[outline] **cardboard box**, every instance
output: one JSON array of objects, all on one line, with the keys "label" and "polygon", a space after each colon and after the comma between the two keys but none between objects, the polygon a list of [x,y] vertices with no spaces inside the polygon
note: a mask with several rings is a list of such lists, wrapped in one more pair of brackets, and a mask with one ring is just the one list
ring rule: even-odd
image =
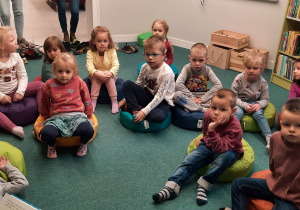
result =
[{"label": "cardboard box", "polygon": [[243,64],[244,59],[247,54],[251,51],[253,50],[257,50],[263,54],[265,59],[265,66],[266,66],[268,61],[269,51],[264,50],[251,47],[247,47],[239,50],[232,50],[231,53],[229,65],[229,69],[230,69],[241,72],[245,72],[245,68]]},{"label": "cardboard box", "polygon": [[223,69],[228,69],[230,56],[232,49],[220,46],[210,45],[208,47],[208,57],[207,64]]},{"label": "cardboard box", "polygon": [[245,34],[238,33],[230,31],[224,30],[219,30],[221,31],[213,32],[211,35],[211,44],[216,45],[222,46],[234,49],[240,49],[248,46],[249,45],[250,37],[249,35]]}]

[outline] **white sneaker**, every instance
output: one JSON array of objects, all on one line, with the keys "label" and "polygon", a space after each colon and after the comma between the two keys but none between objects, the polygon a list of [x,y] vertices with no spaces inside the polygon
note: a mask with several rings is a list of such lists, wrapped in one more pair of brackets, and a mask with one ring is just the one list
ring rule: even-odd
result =
[{"label": "white sneaker", "polygon": [[270,139],[271,135],[267,135],[266,137],[266,141],[267,145],[266,143],[266,148],[269,149],[270,145]]}]

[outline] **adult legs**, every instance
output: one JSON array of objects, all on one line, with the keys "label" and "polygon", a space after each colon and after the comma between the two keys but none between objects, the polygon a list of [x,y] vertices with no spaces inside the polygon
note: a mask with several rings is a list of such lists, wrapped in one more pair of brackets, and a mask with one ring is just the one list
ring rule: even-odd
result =
[{"label": "adult legs", "polygon": [[58,16],[61,27],[63,33],[67,33],[68,32],[67,29],[66,14],[65,15],[66,9],[66,4],[65,0],[57,0],[56,3],[57,1],[58,15]]},{"label": "adult legs", "polygon": [[23,1],[21,0],[11,0],[12,2],[12,7],[14,15],[14,19],[16,31],[18,38],[18,40],[22,39],[23,37],[24,19],[23,12]]},{"label": "adult legs", "polygon": [[3,23],[4,26],[10,26],[10,1],[8,0],[1,0],[0,3],[0,13],[1,19]]},{"label": "adult legs", "polygon": [[70,25],[70,33],[74,33],[75,35],[77,27],[79,19],[79,12],[80,0],[71,0],[70,3],[71,16]]}]

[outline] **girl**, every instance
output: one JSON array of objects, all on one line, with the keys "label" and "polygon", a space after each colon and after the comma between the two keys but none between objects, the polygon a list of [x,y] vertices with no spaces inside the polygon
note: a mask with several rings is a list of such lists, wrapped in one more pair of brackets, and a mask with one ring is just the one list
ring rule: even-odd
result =
[{"label": "girl", "polygon": [[41,89],[44,83],[39,81],[28,83],[28,78],[24,64],[22,59],[18,53],[16,53],[17,45],[12,28],[5,26],[7,27],[0,27],[0,127],[14,134],[22,139],[24,138],[24,132],[22,127],[16,125],[5,115],[1,111],[5,104],[9,104],[21,101],[25,97],[37,96],[36,97],[39,106],[41,99]]},{"label": "girl", "polygon": [[87,152],[87,143],[92,137],[94,133],[93,127],[90,121],[93,110],[87,86],[78,75],[79,74],[75,58],[70,53],[62,53],[57,56],[52,64],[53,73],[56,77],[46,81],[42,91],[42,98],[41,115],[44,119],[44,126],[40,133],[42,141],[46,142],[48,145],[47,157],[52,158],[56,158],[57,156],[55,144],[55,139],[60,136],[67,137],[75,135],[81,137],[81,143],[76,156],[84,156]]},{"label": "girl", "polygon": [[231,88],[237,96],[237,110],[235,115],[240,121],[243,116],[245,111],[251,115],[255,119],[259,126],[262,132],[266,139],[267,144],[266,148],[269,148],[270,136],[272,134],[268,123],[264,115],[264,111],[263,110],[267,105],[269,101],[269,94],[268,85],[265,79],[261,75],[265,67],[264,57],[259,51],[253,50],[246,56],[244,60],[244,64],[246,68],[246,72],[238,74],[235,78],[232,84]]},{"label": "girl", "polygon": [[289,99],[296,98],[296,97],[300,97],[300,58],[299,58],[295,60],[294,63],[293,80],[293,84],[292,82],[290,90],[289,95]]},{"label": "girl", "polygon": [[117,94],[115,83],[117,79],[117,73],[119,69],[119,63],[116,51],[114,48],[114,44],[107,28],[100,26],[98,26],[93,29],[91,34],[91,38],[89,42],[90,49],[87,53],[87,62],[86,66],[89,74],[89,78],[92,84],[91,87],[91,98],[93,106],[93,110],[94,112],[97,103],[97,99],[99,95],[100,90],[103,83],[106,85],[109,95],[111,99],[112,109],[112,114],[118,113],[118,109]]},{"label": "girl", "polygon": [[152,31],[153,35],[155,35],[159,36],[164,39],[165,43],[165,48],[166,56],[164,61],[169,65],[171,65],[173,61],[173,50],[172,43],[168,40],[167,36],[168,30],[169,32],[169,27],[165,20],[155,20],[152,25]]},{"label": "girl", "polygon": [[60,53],[62,53],[67,52],[63,44],[59,38],[55,36],[49,36],[45,41],[43,46],[45,53],[42,69],[41,81],[45,82],[53,77],[52,72],[52,63],[57,55]]}]

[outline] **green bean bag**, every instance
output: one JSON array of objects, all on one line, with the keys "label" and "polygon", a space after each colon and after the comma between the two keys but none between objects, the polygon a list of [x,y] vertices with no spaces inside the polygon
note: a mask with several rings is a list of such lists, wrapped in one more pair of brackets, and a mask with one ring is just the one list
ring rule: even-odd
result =
[{"label": "green bean bag", "polygon": [[152,32],[148,32],[140,34],[137,36],[137,44],[142,47],[143,47],[143,42],[144,40],[149,38],[149,37],[153,35]]},{"label": "green bean bag", "polygon": [[[235,179],[239,177],[244,177],[248,175],[251,171],[253,167],[255,158],[254,156],[254,152],[251,146],[243,139],[242,138],[242,142],[244,150],[244,156],[238,160],[231,166],[225,170],[223,174],[219,177],[218,181],[221,182],[231,182]],[[193,140],[192,141],[188,147],[188,154],[190,154],[195,148],[196,150],[196,141],[197,139],[202,137],[204,135],[202,134],[201,134]],[[205,173],[211,165],[211,164],[208,165],[203,167],[199,169],[197,173],[201,175],[204,175]]]},{"label": "green bean bag", "polygon": [[[0,156],[7,157],[8,157],[10,163],[17,168],[26,176],[26,168],[24,159],[23,154],[19,149],[6,142],[2,141],[0,141]],[[0,175],[4,180],[8,181],[8,178],[5,173],[3,173],[0,169]]]},{"label": "green bean bag", "polygon": [[[257,123],[251,115],[245,113],[243,117],[240,121],[243,131],[252,132],[261,132],[261,131]],[[276,114],[276,110],[274,105],[272,103],[268,102],[267,106],[264,109],[264,114],[267,120],[270,127],[272,127],[275,121]]]}]

